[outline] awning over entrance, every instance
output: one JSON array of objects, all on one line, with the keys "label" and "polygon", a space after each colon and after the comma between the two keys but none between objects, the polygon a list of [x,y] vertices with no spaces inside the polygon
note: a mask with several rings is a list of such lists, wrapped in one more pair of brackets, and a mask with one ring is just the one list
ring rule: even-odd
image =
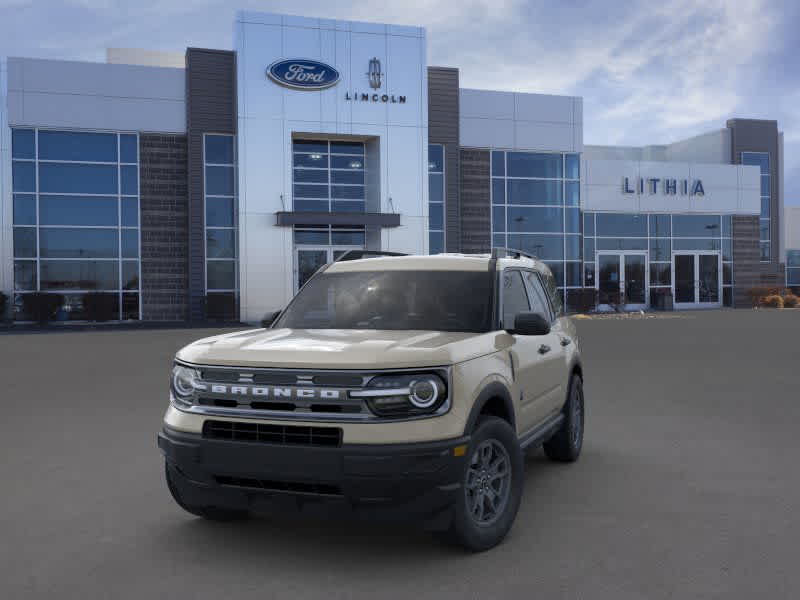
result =
[{"label": "awning over entrance", "polygon": [[371,213],[349,212],[305,211],[276,212],[276,225],[281,226],[308,225],[347,225],[354,226],[359,225],[384,227],[388,228],[400,226],[400,215],[395,213]]}]

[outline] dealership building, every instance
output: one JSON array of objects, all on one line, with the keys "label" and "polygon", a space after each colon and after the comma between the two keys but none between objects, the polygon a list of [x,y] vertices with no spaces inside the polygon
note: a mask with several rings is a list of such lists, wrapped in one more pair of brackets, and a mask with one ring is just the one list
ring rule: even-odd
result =
[{"label": "dealership building", "polygon": [[39,291],[63,296],[58,320],[86,320],[86,295],[100,292],[115,297],[115,320],[194,321],[216,318],[253,322],[285,304],[314,270],[351,249],[420,253],[482,253],[497,245],[536,254],[552,268],[569,307],[576,307],[595,291],[600,308],[623,304],[627,309],[750,306],[746,291],[757,286],[782,287],[800,272],[800,242],[783,224],[783,137],[776,121],[731,118],[723,128],[670,144],[639,147],[591,146],[583,143],[583,98],[460,88],[458,68],[428,66],[425,28],[242,12],[235,19],[233,51],[190,48],[180,55],[140,50],[109,50],[105,64],[7,57],[0,64],[0,289],[10,297],[14,319],[26,320],[25,295]]}]

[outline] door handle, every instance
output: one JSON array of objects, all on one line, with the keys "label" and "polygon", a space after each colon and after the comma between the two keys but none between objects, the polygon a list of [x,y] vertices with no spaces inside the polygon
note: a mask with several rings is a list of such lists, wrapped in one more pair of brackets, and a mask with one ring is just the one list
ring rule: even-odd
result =
[{"label": "door handle", "polygon": [[568,337],[562,337],[560,341],[562,347],[563,346],[564,347],[569,345],[570,344],[572,340]]},{"label": "door handle", "polygon": [[545,354],[551,350],[551,348],[547,345],[543,344],[539,346],[538,351],[539,354]]}]

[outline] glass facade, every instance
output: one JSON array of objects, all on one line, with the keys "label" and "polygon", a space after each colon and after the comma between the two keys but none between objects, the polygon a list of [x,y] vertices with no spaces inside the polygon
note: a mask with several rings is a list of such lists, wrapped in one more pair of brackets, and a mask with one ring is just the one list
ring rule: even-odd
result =
[{"label": "glass facade", "polygon": [[237,247],[238,223],[237,214],[236,149],[235,136],[224,134],[204,134],[204,141],[206,271],[206,290],[209,302],[209,312],[230,314],[238,289]]},{"label": "glass facade", "polygon": [[760,260],[768,263],[771,259],[771,244],[770,227],[771,209],[770,205],[771,195],[770,166],[770,157],[769,153],[763,152],[741,152],[741,164],[746,165],[759,166],[761,174],[761,205],[760,222]]},{"label": "glass facade", "polygon": [[440,144],[430,144],[428,148],[429,194],[429,222],[428,226],[429,234],[429,254],[437,254],[445,251],[445,219],[444,212],[445,190],[444,165],[444,146]]},{"label": "glass facade", "polygon": [[352,212],[365,212],[365,146],[363,142],[294,139],[293,144],[293,206],[295,211]]},{"label": "glass facade", "polygon": [[513,248],[534,254],[548,264],[560,290],[582,287],[581,277],[580,158],[578,154],[521,152],[494,150],[491,154],[491,199],[492,207],[491,226],[493,246]]},{"label": "glass facade", "polygon": [[786,278],[787,286],[792,287],[800,287],[800,250],[787,250],[786,271]]},{"label": "glass facade", "polygon": [[599,251],[641,250],[649,253],[649,283],[650,295],[672,290],[673,277],[672,268],[673,252],[688,251],[712,251],[720,253],[721,261],[724,304],[729,306],[732,296],[731,287],[733,282],[732,229],[732,217],[728,215],[604,213],[585,212],[583,216],[584,242],[584,286],[596,288],[596,256]]},{"label": "glass facade", "polygon": [[111,309],[109,317],[114,320],[135,320],[140,318],[140,260],[138,135],[129,133],[13,129],[12,136],[13,243],[14,264],[15,318],[24,320],[24,294],[38,291],[58,293],[65,299],[56,316],[56,320],[84,320],[90,317],[86,311],[87,294],[103,293]]}]

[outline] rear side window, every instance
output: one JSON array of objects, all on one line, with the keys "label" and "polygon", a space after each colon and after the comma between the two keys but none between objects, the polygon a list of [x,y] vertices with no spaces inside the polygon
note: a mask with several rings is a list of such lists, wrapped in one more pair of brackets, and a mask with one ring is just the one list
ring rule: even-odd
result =
[{"label": "rear side window", "polygon": [[515,270],[503,272],[503,301],[502,324],[503,328],[508,328],[513,327],[515,316],[521,312],[526,312],[530,310],[530,306],[524,284],[520,272]]},{"label": "rear side window", "polygon": [[551,272],[548,270],[540,272],[547,293],[554,311],[554,316],[557,317],[563,316],[563,306],[561,294],[557,287],[555,279]]},{"label": "rear side window", "polygon": [[540,314],[550,322],[553,318],[547,299],[547,295],[542,286],[539,276],[535,273],[527,270],[524,274],[524,278],[527,284],[528,288],[531,307],[531,311]]}]

